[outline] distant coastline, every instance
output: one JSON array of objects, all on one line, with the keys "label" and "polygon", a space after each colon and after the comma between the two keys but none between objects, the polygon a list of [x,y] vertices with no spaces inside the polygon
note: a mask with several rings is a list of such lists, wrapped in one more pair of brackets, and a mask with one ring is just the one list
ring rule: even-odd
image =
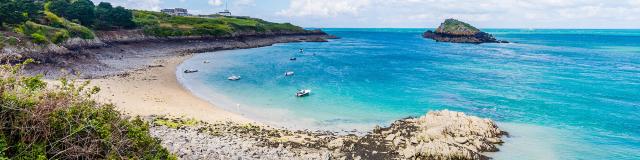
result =
[{"label": "distant coastline", "polygon": [[301,42],[323,42],[335,37],[319,30],[307,30],[298,32],[258,33],[239,33],[235,36],[223,37],[195,36],[163,37],[148,36],[143,34],[141,30],[125,30],[119,31],[98,32],[98,41],[85,41],[81,40],[68,42],[62,46],[68,49],[60,50],[55,50],[55,47],[43,48],[39,50],[28,50],[29,58],[34,58],[40,62],[40,64],[31,66],[27,69],[32,73],[42,73],[51,78],[60,76],[71,73],[78,74],[83,78],[94,78],[108,76],[127,74],[128,72],[148,67],[152,64],[152,59],[156,59],[160,57],[167,57],[222,50],[259,47],[272,45],[276,43]]}]

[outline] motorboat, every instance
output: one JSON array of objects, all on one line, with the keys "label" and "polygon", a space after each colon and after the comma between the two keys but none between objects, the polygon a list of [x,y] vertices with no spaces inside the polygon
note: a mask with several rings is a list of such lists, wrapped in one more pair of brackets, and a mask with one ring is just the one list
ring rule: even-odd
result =
[{"label": "motorboat", "polygon": [[294,61],[298,59],[296,57],[292,57],[288,60]]},{"label": "motorboat", "polygon": [[302,97],[309,96],[309,95],[311,92],[311,90],[305,89],[303,90],[299,90],[296,92],[296,96],[298,97]]},{"label": "motorboat", "polygon": [[211,62],[206,60],[202,62],[206,64],[209,63]]},{"label": "motorboat", "polygon": [[290,71],[286,72],[285,71],[285,76],[293,76],[294,74],[294,72]]},{"label": "motorboat", "polygon": [[228,77],[228,80],[235,81],[242,79],[240,78],[242,77],[238,76],[233,75],[233,76]]},{"label": "motorboat", "polygon": [[198,70],[192,69],[187,69],[183,71],[185,72],[183,73],[193,73],[198,72]]}]

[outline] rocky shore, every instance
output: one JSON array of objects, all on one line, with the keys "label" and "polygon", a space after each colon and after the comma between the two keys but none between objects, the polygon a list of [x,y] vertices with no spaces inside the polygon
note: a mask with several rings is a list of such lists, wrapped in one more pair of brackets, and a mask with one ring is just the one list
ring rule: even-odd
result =
[{"label": "rocky shore", "polygon": [[509,43],[506,41],[498,40],[492,35],[488,33],[480,31],[480,30],[464,22],[454,19],[446,19],[435,31],[427,30],[423,35],[424,38],[434,39],[438,42],[466,43],[473,43],[477,44],[482,43]]},{"label": "rocky shore", "polygon": [[335,37],[319,30],[298,32],[258,33],[237,33],[233,35],[222,37],[195,36],[187,37],[159,37],[147,36],[140,30],[123,30],[119,31],[108,31],[96,33],[97,39],[91,40],[71,39],[60,45],[53,45],[39,46],[32,44],[34,46],[5,47],[0,51],[0,55],[3,60],[33,58],[41,63],[28,67],[29,73],[43,73],[47,77],[58,77],[65,74],[78,74],[83,78],[93,78],[106,76],[126,74],[130,71],[148,67],[155,61],[164,57],[230,49],[249,48],[268,46],[276,43],[297,42],[324,42]]},{"label": "rocky shore", "polygon": [[175,118],[155,117],[150,121],[154,124],[151,131],[154,136],[162,140],[163,145],[182,159],[491,159],[482,153],[498,151],[497,146],[504,142],[500,139],[508,134],[500,129],[492,120],[466,115],[462,112],[445,111],[432,111],[421,117],[399,120],[384,128],[377,127],[371,132],[363,136],[351,135],[339,135],[329,132],[292,131],[249,124],[239,124],[230,122],[213,124],[182,118]]}]

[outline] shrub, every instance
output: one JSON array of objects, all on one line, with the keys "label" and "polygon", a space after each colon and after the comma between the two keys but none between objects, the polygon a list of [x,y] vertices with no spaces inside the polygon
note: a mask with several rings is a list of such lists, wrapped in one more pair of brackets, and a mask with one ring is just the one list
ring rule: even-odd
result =
[{"label": "shrub", "polygon": [[33,42],[36,43],[40,44],[44,44],[48,42],[47,38],[43,35],[39,33],[32,33],[30,36]]},{"label": "shrub", "polygon": [[131,11],[119,6],[114,8],[110,3],[102,2],[96,7],[96,11],[95,11],[97,19],[95,26],[96,29],[106,30],[118,28],[132,28],[136,26],[133,20],[133,14]]},{"label": "shrub", "polygon": [[[24,24],[16,28],[16,31],[25,35],[29,35],[33,42],[40,43],[46,43],[50,42],[59,43],[69,38],[68,33],[69,32],[64,29],[56,28],[44,25],[39,24],[29,21]],[[42,38],[44,38],[44,42],[43,40]],[[66,37],[65,35],[66,32]]]},{"label": "shrub", "polygon": [[174,36],[223,36],[230,35],[234,32],[241,31],[254,31],[260,33],[272,31],[303,31],[303,28],[287,23],[275,23],[269,22],[259,19],[247,17],[228,17],[220,16],[213,18],[187,17],[179,16],[171,16],[160,12],[144,11],[136,11],[134,13],[134,21],[138,26],[142,26],[146,34],[150,35],[163,37]]},{"label": "shrub", "polygon": [[100,90],[96,87],[88,88],[89,81],[80,83],[62,78],[58,87],[47,87],[47,83],[41,80],[42,76],[26,76],[21,73],[22,66],[33,61],[28,59],[27,62],[13,66],[4,64],[0,68],[0,159],[176,159],[166,149],[161,146],[159,140],[150,136],[149,131],[149,124],[139,118],[128,118],[113,108],[115,106],[98,103],[90,98]]},{"label": "shrub", "polygon": [[45,18],[50,22],[52,26],[60,28],[64,28],[68,30],[70,34],[71,37],[79,37],[83,39],[94,39],[95,35],[92,30],[79,24],[75,23],[72,22],[58,16],[51,12],[45,11]]},{"label": "shrub", "polygon": [[55,33],[54,34],[51,38],[51,41],[54,43],[61,43],[70,38],[69,32],[65,30],[61,30]]}]

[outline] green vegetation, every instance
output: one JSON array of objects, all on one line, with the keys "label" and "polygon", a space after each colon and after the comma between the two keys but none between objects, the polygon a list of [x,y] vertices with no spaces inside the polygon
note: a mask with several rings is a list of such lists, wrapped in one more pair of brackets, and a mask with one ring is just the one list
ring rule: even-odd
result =
[{"label": "green vegetation", "polygon": [[96,7],[91,0],[48,0],[44,2],[31,0],[0,0],[0,30],[13,30],[31,39],[32,42],[41,44],[54,43],[60,43],[70,38],[76,37],[84,39],[94,39],[95,35],[91,28],[104,30],[111,29],[134,28],[132,12],[121,7],[112,8],[111,4],[102,2]]},{"label": "green vegetation", "polygon": [[0,34],[0,49],[1,49],[6,45],[14,45],[18,44],[18,40],[19,41],[16,37],[11,36],[5,37],[4,35]]},{"label": "green vegetation", "polygon": [[128,10],[123,7],[119,6],[114,8],[110,3],[102,2],[96,7],[96,13],[97,17],[96,22],[94,26],[95,29],[103,30],[120,29],[130,29],[135,27],[133,20],[133,15],[132,11]]},{"label": "green vegetation", "polygon": [[91,97],[98,92],[99,88],[88,88],[89,81],[81,83],[61,78],[59,87],[47,87],[47,83],[41,80],[42,76],[24,76],[21,72],[22,67],[33,60],[27,60],[27,62],[13,66],[9,65],[0,65],[0,159],[177,159],[161,146],[159,141],[149,135],[149,124],[138,118],[130,119],[115,110],[112,105],[106,105],[95,102]]},{"label": "green vegetation", "polygon": [[194,119],[176,118],[157,117],[153,119],[153,124],[157,125],[164,126],[175,129],[187,127],[191,127],[196,125],[200,122]]},{"label": "green vegetation", "polygon": [[464,35],[468,36],[473,35],[480,32],[480,30],[464,22],[454,19],[446,19],[444,23],[443,23],[438,27],[436,31],[437,33],[441,33],[455,35]]},{"label": "green vegetation", "polygon": [[71,37],[79,37],[85,39],[92,39],[96,38],[92,30],[76,23],[71,22],[63,18],[61,18],[51,12],[45,11],[44,13],[46,18],[50,23],[51,26],[59,28],[63,28],[67,30],[68,30],[71,35]]},{"label": "green vegetation", "polygon": [[27,21],[27,22],[17,28],[16,27],[16,32],[21,33],[25,35],[29,35],[33,42],[36,43],[42,44],[51,42],[52,43],[59,43],[69,38],[69,33],[67,30],[53,27],[39,24],[29,21]]},{"label": "green vegetation", "polygon": [[146,34],[163,37],[180,36],[228,36],[235,32],[255,32],[259,33],[270,32],[297,31],[303,31],[304,29],[288,23],[274,23],[265,21],[260,19],[244,17],[233,17],[217,16],[210,18],[171,16],[160,12],[144,11],[135,10],[134,13],[134,17],[133,21],[139,26],[143,28]]},{"label": "green vegetation", "polygon": [[190,36],[209,36],[220,37],[229,36],[240,33],[300,32],[303,28],[287,23],[274,23],[255,18],[243,17],[231,17],[216,15],[212,15],[207,18],[195,17],[172,16],[164,13],[150,11],[128,10],[120,6],[114,7],[109,3],[101,2],[97,6],[90,0],[47,0],[43,1],[29,0],[0,0],[0,30],[13,30],[23,34],[33,42],[42,44],[53,43],[61,43],[70,38],[95,39],[94,30],[142,29],[148,35],[163,37]]}]

